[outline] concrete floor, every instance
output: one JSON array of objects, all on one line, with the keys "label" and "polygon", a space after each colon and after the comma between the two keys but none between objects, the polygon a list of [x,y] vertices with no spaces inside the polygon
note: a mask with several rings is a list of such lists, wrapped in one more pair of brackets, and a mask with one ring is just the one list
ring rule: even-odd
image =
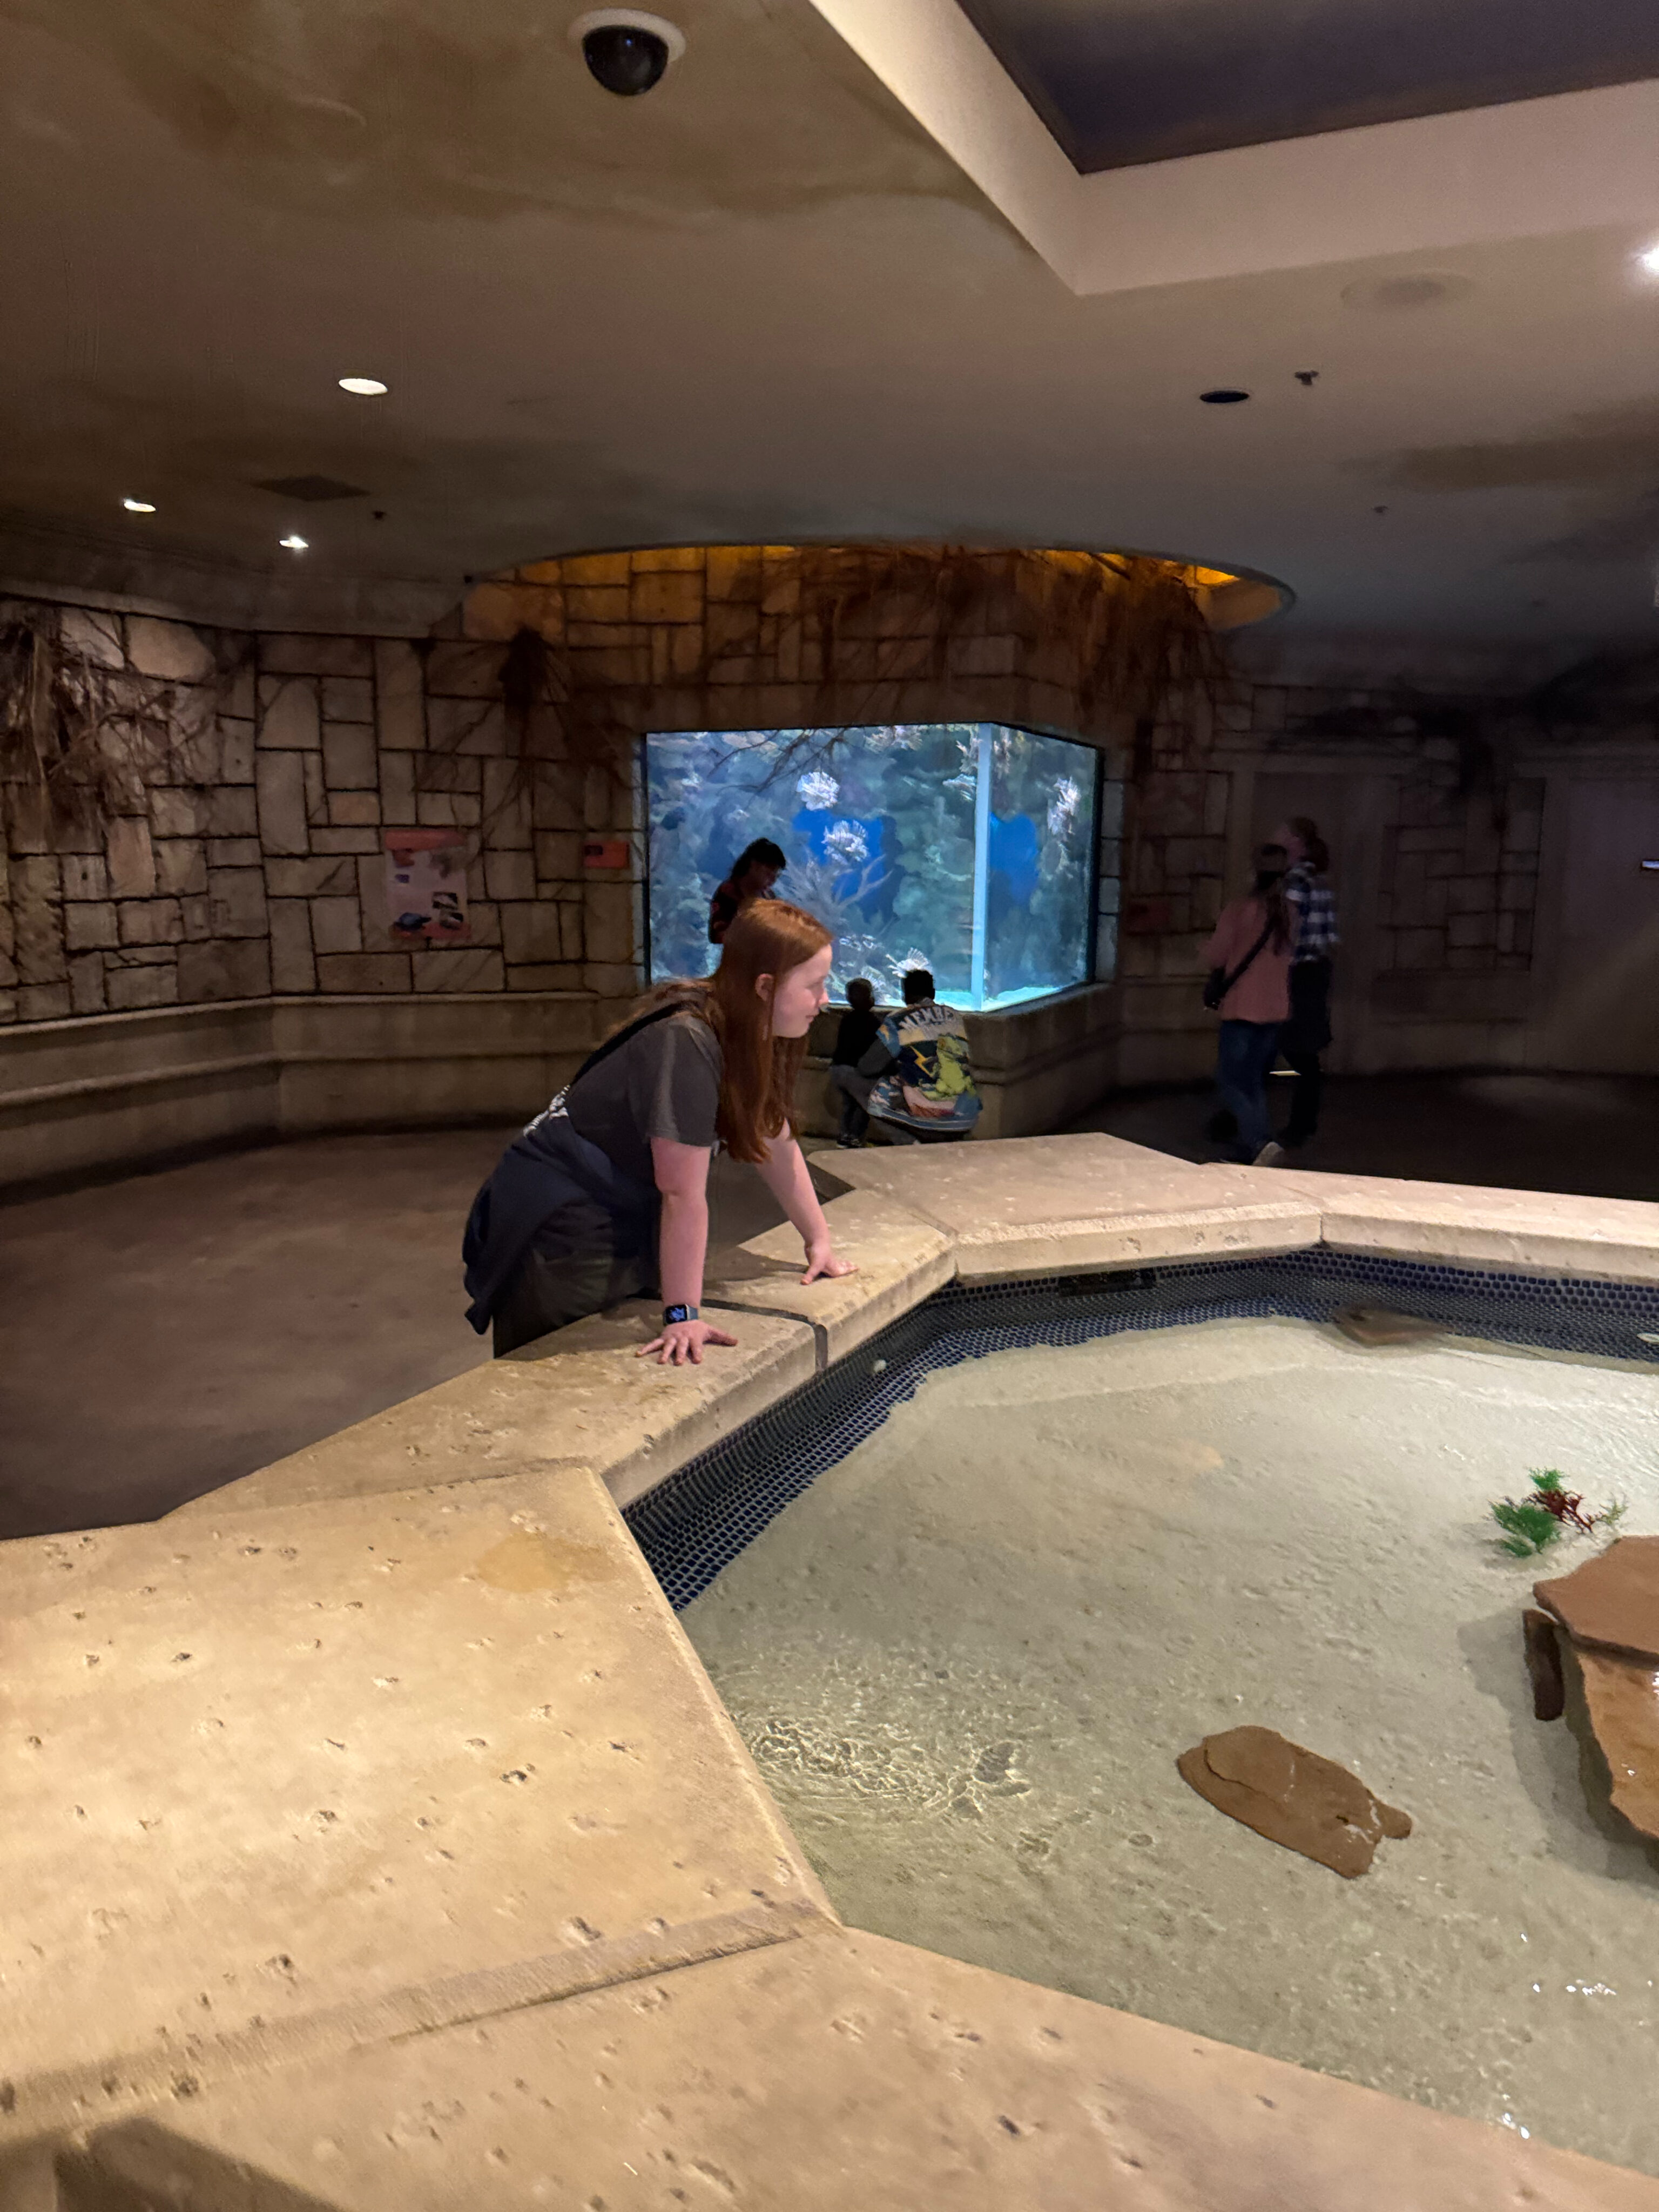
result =
[{"label": "concrete floor", "polygon": [[[489,1347],[466,1324],[459,1246],[470,1201],[513,1129],[331,1137],[276,1145],[0,1207],[0,1272],[11,1307],[0,1385],[0,1539],[149,1518],[481,1363]],[[740,1242],[781,1218],[751,1171],[723,1165],[714,1182],[713,1227],[718,1242]]]},{"label": "concrete floor", "polygon": [[[489,1353],[464,1322],[458,1248],[469,1200],[511,1132],[472,1130],[312,1139],[224,1156],[97,1187],[0,1206],[0,1277],[9,1291],[8,1355],[0,1376],[0,1537],[149,1518],[477,1364]],[[1299,1161],[1316,1169],[1659,1199],[1659,1080],[1514,1077],[1350,1079],[1332,1083],[1325,1132]],[[1188,1158],[1206,1158],[1206,1092],[1119,1099],[1081,1122]],[[714,1184],[714,1242],[733,1243],[775,1223],[778,1212],[750,1171],[723,1164]]]},{"label": "concrete floor", "polygon": [[[1648,1078],[1487,1074],[1329,1078],[1320,1134],[1288,1160],[1308,1170],[1659,1200],[1659,1079]],[[1217,1102],[1208,1088],[1188,1088],[1110,1099],[1070,1126],[1078,1131],[1103,1131],[1193,1161],[1220,1158],[1204,1127]],[[1275,1077],[1269,1098],[1279,1126],[1288,1112],[1290,1082]]]}]

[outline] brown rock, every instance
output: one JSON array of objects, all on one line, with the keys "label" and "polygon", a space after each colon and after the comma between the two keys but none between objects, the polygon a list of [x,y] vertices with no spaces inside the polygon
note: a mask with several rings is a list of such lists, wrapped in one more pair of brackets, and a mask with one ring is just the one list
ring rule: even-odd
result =
[{"label": "brown rock", "polygon": [[1566,1576],[1536,1582],[1534,1594],[1539,1603],[1566,1627],[1577,1644],[1603,1647],[1639,1657],[1659,1660],[1659,1536],[1623,1537]]},{"label": "brown rock", "polygon": [[1652,1662],[1582,1648],[1577,1652],[1584,1685],[1589,1717],[1609,1769],[1613,1805],[1634,1827],[1647,1836],[1659,1838],[1659,1674]]},{"label": "brown rock", "polygon": [[1309,1856],[1348,1879],[1367,1871],[1381,1837],[1402,1838],[1412,1832],[1410,1816],[1381,1802],[1352,1772],[1265,1728],[1245,1726],[1211,1736],[1178,1758],[1176,1767],[1188,1784],[1217,1808],[1266,1838]]},{"label": "brown rock", "polygon": [[1419,1342],[1445,1334],[1443,1326],[1419,1316],[1387,1310],[1354,1306],[1344,1309],[1335,1316],[1335,1327],[1353,1342],[1370,1347]]},{"label": "brown rock", "polygon": [[1522,1613],[1525,1658],[1533,1692],[1535,1717],[1542,1722],[1560,1718],[1565,1707],[1565,1688],[1557,1623],[1549,1613],[1528,1607]]}]

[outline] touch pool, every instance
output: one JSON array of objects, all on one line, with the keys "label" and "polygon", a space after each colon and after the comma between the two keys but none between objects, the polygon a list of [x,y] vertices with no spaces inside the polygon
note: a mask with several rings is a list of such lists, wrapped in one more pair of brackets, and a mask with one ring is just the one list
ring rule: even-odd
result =
[{"label": "touch pool", "polygon": [[[1650,1295],[1397,1267],[1388,1295],[1459,1327],[1431,1344],[1362,1350],[1322,1319],[1364,1279],[1366,1263],[1320,1259],[1262,1268],[1210,1265],[1090,1285],[946,1297],[948,1332],[915,1315],[807,1393],[675,1480],[632,1517],[705,1663],[836,1905],[855,1925],[1650,2172],[1659,2172],[1659,2117],[1651,2092],[1659,2041],[1659,1855],[1610,1808],[1606,1771],[1576,1702],[1553,1728],[1534,1719],[1519,1621],[1534,1577],[1591,1555],[1593,1539],[1530,1565],[1497,1551],[1487,1504],[1552,1465],[1591,1497],[1625,1497],[1629,1530],[1659,1529],[1658,1374],[1643,1335]],[[1263,1840],[1194,1795],[1174,1764],[1200,1737],[1257,1723],[1346,1765],[1414,1821],[1356,1881]]]}]

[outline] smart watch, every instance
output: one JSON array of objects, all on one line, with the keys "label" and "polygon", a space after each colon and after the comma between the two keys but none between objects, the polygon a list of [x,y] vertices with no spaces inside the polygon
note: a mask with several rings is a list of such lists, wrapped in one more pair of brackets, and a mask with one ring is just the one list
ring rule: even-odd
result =
[{"label": "smart watch", "polygon": [[699,1309],[696,1305],[673,1304],[665,1306],[663,1310],[663,1322],[665,1326],[699,1320]]}]

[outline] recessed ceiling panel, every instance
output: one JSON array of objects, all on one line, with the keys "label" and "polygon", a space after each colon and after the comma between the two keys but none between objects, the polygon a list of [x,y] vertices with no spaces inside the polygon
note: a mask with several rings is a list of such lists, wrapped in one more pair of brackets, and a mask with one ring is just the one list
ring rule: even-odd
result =
[{"label": "recessed ceiling panel", "polygon": [[1652,0],[959,0],[968,15],[1079,170],[1089,172],[1659,76],[1659,6]]}]

